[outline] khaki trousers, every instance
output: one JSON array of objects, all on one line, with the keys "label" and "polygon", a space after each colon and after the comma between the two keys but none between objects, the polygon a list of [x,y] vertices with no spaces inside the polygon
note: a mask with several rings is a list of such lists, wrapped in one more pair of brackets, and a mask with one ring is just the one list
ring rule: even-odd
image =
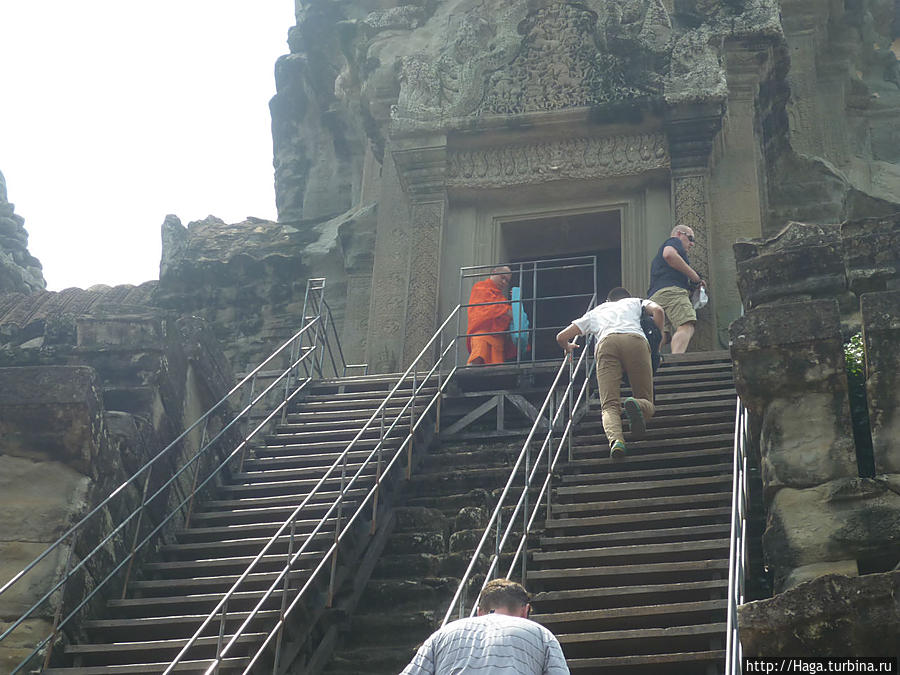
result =
[{"label": "khaki trousers", "polygon": [[605,337],[599,344],[596,350],[596,370],[599,396],[601,404],[603,429],[611,446],[615,441],[624,441],[621,418],[620,389],[623,371],[628,374],[634,397],[643,414],[644,420],[648,420],[654,415],[652,372],[649,344],[644,337],[636,334],[614,333]]}]

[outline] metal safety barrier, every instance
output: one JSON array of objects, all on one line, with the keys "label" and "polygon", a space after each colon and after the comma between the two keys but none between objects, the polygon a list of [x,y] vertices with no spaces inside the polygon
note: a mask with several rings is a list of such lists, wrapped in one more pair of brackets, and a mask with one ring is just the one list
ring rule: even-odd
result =
[{"label": "metal safety barrier", "polygon": [[[268,601],[279,592],[281,597],[278,620],[266,628],[266,637],[253,652],[243,672],[248,673],[261,666],[260,661],[268,649],[272,652],[271,673],[279,673],[286,664],[281,663],[286,621],[303,601],[314,602],[315,583],[327,581],[324,606],[332,606],[336,590],[336,570],[341,549],[357,524],[369,520],[369,535],[376,533],[379,515],[379,496],[405,458],[405,477],[412,476],[414,438],[433,410],[437,432],[439,427],[441,396],[457,371],[458,354],[449,355],[453,349],[458,350],[458,340],[450,339],[445,343],[447,328],[462,310],[458,305],[438,329],[362,427],[290,515],[264,545],[246,569],[203,620],[184,646],[163,671],[165,675],[189,658],[189,652],[209,626],[218,621],[218,640],[214,656],[205,672],[211,674],[217,670],[260,614]],[[235,631],[226,637],[225,626],[231,600],[246,586],[247,580],[267,553],[282,537],[288,537],[288,547],[281,570]],[[334,480],[340,478],[339,492],[310,532],[297,536],[296,525],[309,510],[309,505],[328,480]],[[379,430],[377,444],[350,476],[347,459],[368,429]],[[299,589],[290,587],[291,572],[296,571],[302,558],[308,559],[313,556],[315,566]],[[349,500],[350,493],[361,484],[365,472],[374,468],[374,482],[355,504]],[[310,547],[321,533],[332,540],[326,551],[310,552]],[[405,429],[407,433],[397,448],[385,448],[395,431]],[[388,412],[392,403],[400,406],[399,412]],[[434,393],[422,392],[429,385],[435,385]],[[444,364],[450,367],[446,376],[442,370]],[[401,391],[406,384],[410,391]]]},{"label": "metal safety barrier", "polygon": [[[530,325],[526,332],[531,352],[522,356],[525,350],[517,348],[515,362],[555,361],[557,357],[555,344],[550,345],[552,355],[537,354],[545,346],[540,341],[548,332],[552,337],[560,330],[566,327],[571,316],[565,312],[565,322],[559,322],[548,309],[548,305],[552,306],[557,314],[561,303],[570,302],[574,308],[580,308],[588,299],[598,298],[598,256],[579,256],[515,262],[509,264],[514,281],[528,294],[523,296],[519,302],[513,303],[518,325],[522,325],[522,316],[527,316]],[[491,274],[494,265],[460,267],[459,284],[459,306],[464,309],[474,306],[486,306],[508,303],[502,302],[468,304],[469,281],[473,279],[483,279]],[[458,317],[456,332],[458,339],[489,335],[507,335],[510,331],[475,333],[464,332],[462,323],[466,316],[462,312]],[[563,295],[553,291],[552,277],[556,274],[566,274],[566,287],[571,291]]]},{"label": "metal safety barrier", "polygon": [[[296,398],[317,373],[320,377],[329,364],[337,377],[356,365],[346,363],[337,338],[331,311],[324,299],[325,279],[310,279],[307,284],[302,327],[240,381],[221,399],[78,521],[22,570],[0,587],[0,598],[41,582],[44,566],[51,563],[54,555],[66,560],[62,576],[47,588],[35,603],[0,633],[0,644],[43,608],[55,606],[52,628],[13,670],[13,674],[35,667],[41,651],[45,650],[41,668],[47,668],[56,638],[101,591],[109,595],[118,583],[124,596],[136,561],[140,560],[142,551],[160,536],[169,524],[189,524],[195,499],[199,492],[215,481],[229,464],[236,463],[240,469],[251,441]],[[94,563],[103,575],[71,609],[65,608],[70,580],[92,569]],[[179,454],[199,431],[200,440],[196,452]],[[190,486],[183,495],[174,495],[172,488],[180,481],[189,481]],[[127,554],[107,560],[120,542],[125,544]],[[152,510],[160,511],[158,522],[146,524]],[[253,417],[257,410],[273,403],[273,398],[279,402],[259,416]],[[137,507],[130,505],[135,489],[141,494]],[[86,543],[84,538],[95,537],[98,530],[103,532],[96,543]],[[265,386],[257,385],[264,372],[271,381]],[[274,371],[264,371],[280,361],[283,367]],[[109,526],[111,514],[123,514]],[[76,553],[76,544],[88,550]],[[332,346],[328,328],[336,342]],[[157,488],[153,476],[162,482]],[[165,481],[159,474],[167,471]]]},{"label": "metal safety barrier", "polygon": [[745,571],[747,567],[747,533],[749,508],[748,471],[748,449],[749,443],[748,412],[738,397],[735,416],[733,474],[732,515],[730,538],[726,648],[726,675],[739,675],[742,671],[742,651],[739,634],[737,607],[745,602]]},{"label": "metal safety barrier", "polygon": [[[521,527],[518,542],[510,560],[506,578],[518,577],[524,582],[527,574],[528,552],[528,538],[541,509],[545,508],[545,517],[551,517],[551,483],[564,447],[567,448],[567,460],[572,460],[572,431],[579,411],[587,408],[593,358],[593,341],[586,336],[577,365],[570,354],[562,360],[533,425],[522,447],[501,494],[457,589],[443,618],[442,627],[456,614],[460,618],[465,617],[469,587],[477,573],[476,567],[489,541],[493,538],[493,550],[481,588],[495,577],[503,556],[507,555],[506,544],[514,534],[517,527]],[[503,529],[503,515],[514,488],[521,486],[521,492]],[[532,446],[545,415],[551,418],[539,449],[533,453]],[[539,484],[540,488],[532,506],[529,506],[529,494]],[[583,377],[576,397],[577,374],[583,370]],[[561,393],[558,388],[566,375],[568,381]],[[554,430],[562,427],[558,440],[554,441]],[[474,615],[476,608],[473,602],[469,615]],[[594,306],[595,298],[591,297],[589,308]]]}]

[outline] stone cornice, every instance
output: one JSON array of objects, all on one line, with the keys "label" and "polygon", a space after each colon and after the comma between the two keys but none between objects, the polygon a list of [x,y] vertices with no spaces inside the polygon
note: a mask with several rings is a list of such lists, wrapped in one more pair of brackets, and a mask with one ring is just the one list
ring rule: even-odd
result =
[{"label": "stone cornice", "polygon": [[446,190],[447,148],[445,136],[430,136],[423,138],[413,137],[399,140],[391,151],[404,190],[412,203],[421,203],[443,199]]}]

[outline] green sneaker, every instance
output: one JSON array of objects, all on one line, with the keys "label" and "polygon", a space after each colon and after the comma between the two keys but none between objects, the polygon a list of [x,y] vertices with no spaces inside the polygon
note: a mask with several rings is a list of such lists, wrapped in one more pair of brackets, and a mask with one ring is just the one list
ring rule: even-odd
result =
[{"label": "green sneaker", "polygon": [[612,444],[610,451],[610,459],[616,460],[623,459],[626,453],[626,447],[623,441],[617,440]]},{"label": "green sneaker", "polygon": [[642,412],[636,400],[632,397],[627,397],[624,402],[625,413],[628,418],[632,435],[636,438],[640,438],[644,436],[646,432],[646,426]]}]

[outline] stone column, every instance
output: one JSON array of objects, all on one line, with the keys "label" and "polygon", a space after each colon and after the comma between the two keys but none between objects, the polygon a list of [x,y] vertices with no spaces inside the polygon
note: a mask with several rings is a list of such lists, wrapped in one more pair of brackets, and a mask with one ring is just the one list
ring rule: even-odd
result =
[{"label": "stone column", "polygon": [[[447,162],[446,136],[409,139],[402,142],[392,151],[403,187],[410,201],[410,233],[408,267],[407,306],[401,365],[408,366],[433,335],[438,325],[438,300],[442,238],[448,203],[445,178]],[[429,366],[431,359],[425,359]]]},{"label": "stone column", "polygon": [[[703,104],[675,109],[670,114],[666,124],[672,170],[671,183],[673,226],[683,225],[694,229],[695,245],[690,254],[691,266],[705,279],[709,279],[709,253],[710,225],[708,184],[709,176],[709,161],[714,136],[721,127],[722,107],[717,104]],[[718,346],[715,336],[714,289],[710,288],[711,303],[698,313],[696,332],[690,346],[692,351],[712,349]]]},{"label": "stone column", "polygon": [[894,474],[895,483],[900,477],[900,405],[900,290],[875,293],[868,293],[861,296],[861,312],[866,355],[867,378],[866,385],[875,463],[876,475]]}]

